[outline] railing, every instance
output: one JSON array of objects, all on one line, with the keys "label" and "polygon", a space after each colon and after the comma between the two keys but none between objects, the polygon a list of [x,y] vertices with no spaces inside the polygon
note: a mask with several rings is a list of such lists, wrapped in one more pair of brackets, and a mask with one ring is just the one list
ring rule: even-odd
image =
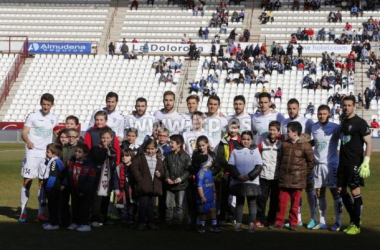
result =
[{"label": "railing", "polygon": [[178,112],[180,105],[183,101],[184,95],[184,86],[187,86],[188,78],[188,74],[189,66],[191,66],[191,64],[192,60],[190,59],[184,71],[184,77],[181,84],[181,88],[179,93],[179,97],[177,101],[176,107]]},{"label": "railing", "polygon": [[1,85],[0,90],[0,109],[6,100],[13,85],[17,78],[28,55],[28,38],[26,38],[24,42],[22,47],[17,54],[13,63],[10,67],[7,75],[4,79]]},{"label": "railing", "polygon": [[119,5],[119,0],[117,0],[116,6],[115,7],[111,15],[111,19],[108,26],[107,31],[104,42],[103,43],[103,47],[107,52],[108,41],[110,38],[111,34],[111,30],[114,26],[114,19],[117,14],[118,9]]}]

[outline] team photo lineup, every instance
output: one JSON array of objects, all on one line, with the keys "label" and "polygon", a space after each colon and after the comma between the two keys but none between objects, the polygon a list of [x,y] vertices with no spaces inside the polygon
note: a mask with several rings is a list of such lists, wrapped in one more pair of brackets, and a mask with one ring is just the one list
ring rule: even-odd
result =
[{"label": "team photo lineup", "polygon": [[[341,125],[330,121],[330,106],[320,105],[317,110],[318,123],[300,114],[300,104],[297,99],[290,99],[287,103],[288,119],[271,108],[272,100],[270,93],[260,93],[257,98],[258,110],[255,114],[247,114],[246,109],[249,104],[243,95],[236,95],[233,100],[234,114],[224,114],[220,112],[220,98],[216,95],[208,96],[206,113],[198,110],[200,99],[199,95],[189,95],[186,100],[188,112],[180,115],[175,108],[176,97],[173,91],[166,91],[162,98],[164,108],[151,114],[147,110],[147,99],[140,97],[136,99],[133,113],[126,114],[117,108],[119,97],[116,92],[108,92],[105,98],[106,107],[94,110],[84,137],[80,132],[80,121],[76,116],[68,115],[63,129],[58,128],[58,116],[51,110],[54,106],[54,96],[48,93],[43,94],[40,99],[41,108],[27,115],[22,132],[22,138],[25,143],[25,152],[21,172],[23,179],[20,196],[20,224],[32,219],[27,214],[28,199],[38,199],[38,220],[42,222],[44,230],[68,229],[83,232],[116,223],[140,231],[170,228],[180,228],[201,233],[207,232],[246,231],[253,233],[263,227],[273,230],[286,229],[296,232],[299,227],[316,230],[342,231],[350,236],[360,234],[363,204],[361,189],[364,185],[364,179],[370,177],[370,159],[372,150],[371,133],[367,122],[355,114],[355,99],[351,96],[344,97],[342,101]],[[333,206],[334,222],[331,226],[327,224],[327,204]],[[342,217],[344,209],[349,217],[349,227],[342,228]],[[33,179],[38,187],[38,194],[29,194]],[[326,189],[330,190],[332,200],[327,202]],[[243,219],[245,202],[248,209],[248,217]],[[303,190],[307,196],[306,202],[301,199]],[[310,221],[303,221],[302,216],[310,216]],[[232,224],[232,230],[223,227]]]}]

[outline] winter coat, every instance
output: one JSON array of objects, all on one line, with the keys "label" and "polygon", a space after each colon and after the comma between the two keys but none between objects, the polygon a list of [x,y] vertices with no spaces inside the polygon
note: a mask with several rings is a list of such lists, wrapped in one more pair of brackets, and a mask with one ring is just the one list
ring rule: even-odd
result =
[{"label": "winter coat", "polygon": [[308,140],[306,138],[302,138],[295,143],[293,143],[289,140],[284,141],[282,145],[281,155],[282,155],[280,170],[279,187],[288,188],[292,188],[301,189],[306,188],[307,183],[307,179],[312,173],[314,166],[314,155],[312,147]]},{"label": "winter coat", "polygon": [[160,178],[156,177],[157,176],[152,177],[146,158],[145,154],[139,153],[133,160],[131,168],[133,176],[136,181],[136,188],[138,196],[149,195],[162,196],[162,183],[161,179],[164,177],[164,172],[163,163],[161,159],[157,159],[156,170],[160,172],[161,176]]}]

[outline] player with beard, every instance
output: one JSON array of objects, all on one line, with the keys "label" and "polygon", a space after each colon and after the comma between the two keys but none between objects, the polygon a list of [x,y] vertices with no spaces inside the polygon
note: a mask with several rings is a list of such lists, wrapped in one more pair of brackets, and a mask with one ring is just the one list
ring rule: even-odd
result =
[{"label": "player with beard", "polygon": [[246,101],[244,96],[242,95],[238,95],[234,97],[234,102],[233,102],[235,113],[235,114],[228,116],[227,119],[229,121],[234,118],[238,119],[240,123],[240,133],[246,130],[252,131],[251,130],[251,115],[245,112],[246,106]]},{"label": "player with beard", "polygon": [[330,113],[330,108],[326,105],[322,105],[318,107],[317,115],[318,117],[318,123],[314,124],[312,128],[312,135],[314,147],[315,164],[314,173],[314,185],[318,199],[319,215],[320,217],[319,224],[312,229],[327,229],[326,220],[327,201],[325,193],[326,193],[326,188],[329,188],[334,200],[335,224],[329,229],[332,231],[339,231],[341,226],[342,208],[343,204],[340,196],[337,192],[337,175],[339,160],[338,152],[337,151],[340,134],[340,126],[329,121]]},{"label": "player with beard", "polygon": [[[361,219],[363,204],[360,186],[364,186],[364,179],[370,176],[369,164],[372,151],[372,147],[371,132],[367,123],[367,122],[355,114],[355,101],[353,96],[348,96],[343,99],[343,110],[345,119],[342,121],[341,128],[341,142],[338,175],[338,192],[341,196],[344,204],[350,216],[350,224],[348,228],[344,230],[345,233],[351,235],[355,235],[360,233]],[[347,191],[347,185],[351,190],[352,199],[350,195]],[[366,146],[365,153],[363,149],[364,143]]]},{"label": "player with beard", "polygon": [[156,122],[158,121],[162,122],[165,127],[169,130],[170,135],[182,133],[185,126],[185,121],[184,117],[177,112],[174,107],[175,103],[175,93],[171,91],[166,91],[163,96],[163,100],[164,108],[155,112],[154,115]]},{"label": "player with beard", "polygon": [[125,117],[125,129],[134,128],[138,131],[138,136],[136,142],[138,145],[142,145],[144,141],[144,139],[147,135],[151,135],[153,131],[153,125],[155,121],[155,117],[150,114],[147,110],[147,101],[145,98],[141,97],[136,100],[135,107],[135,111],[134,111],[129,115]]},{"label": "player with beard", "polygon": [[[305,135],[311,136],[312,127],[314,123],[311,119],[300,116],[299,111],[299,103],[297,99],[293,98],[288,101],[287,106],[289,118],[282,121],[281,125],[282,133],[284,140],[288,139],[287,136],[287,127],[288,123],[296,121],[300,123],[302,127],[302,134],[307,134]],[[315,193],[314,186],[314,181],[311,177],[308,181],[306,190],[308,203],[311,215],[311,219],[307,226],[308,229],[312,229],[317,225],[316,220],[316,213],[317,197]],[[302,219],[302,196],[300,200],[299,210],[298,214],[299,226],[303,226]],[[285,227],[289,226],[288,222]]]}]

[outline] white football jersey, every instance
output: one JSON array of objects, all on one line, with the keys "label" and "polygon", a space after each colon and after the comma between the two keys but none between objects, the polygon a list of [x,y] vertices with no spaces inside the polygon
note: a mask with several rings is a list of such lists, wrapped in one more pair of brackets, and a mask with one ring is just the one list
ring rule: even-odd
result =
[{"label": "white football jersey", "polygon": [[53,136],[53,129],[58,123],[58,117],[51,112],[45,115],[39,110],[29,114],[24,124],[26,126],[30,128],[28,135],[29,140],[34,144],[34,149],[28,149],[26,144],[25,146],[26,156],[42,157],[46,157],[46,146],[52,142]]},{"label": "white football jersey", "polygon": [[89,129],[95,125],[95,117],[94,119],[95,114],[99,111],[103,111],[107,113],[107,126],[109,127],[115,132],[116,136],[124,138],[124,117],[122,113],[122,112],[116,110],[111,113],[110,113],[107,108],[99,109],[98,109],[94,110],[89,123],[88,128]]},{"label": "white football jersey", "polygon": [[125,117],[125,129],[131,128],[135,128],[138,132],[138,136],[136,141],[138,145],[142,145],[144,141],[144,139],[148,134],[148,136],[152,135],[153,131],[153,125],[155,121],[155,117],[150,114],[150,113],[146,112],[143,116],[133,115],[129,115]]},{"label": "white football jersey", "polygon": [[193,153],[196,148],[196,142],[198,138],[198,137],[202,136],[202,135],[207,137],[211,148],[213,147],[211,138],[208,133],[204,130],[200,130],[202,131],[187,131],[183,133],[184,142],[185,150],[191,157]]},{"label": "white football jersey", "polygon": [[319,123],[314,124],[312,127],[312,137],[314,140],[314,151],[315,159],[316,163],[321,164],[332,165],[338,165],[339,161],[338,151],[338,144],[340,137],[340,126],[334,123],[329,122],[325,125],[322,125]]},{"label": "white football jersey", "polygon": [[229,120],[235,118],[239,120],[240,124],[240,129],[239,131],[240,133],[246,130],[252,131],[251,130],[251,115],[246,113],[245,113],[238,116],[236,114],[228,116],[227,118],[228,122]]},{"label": "white football jersey", "polygon": [[177,134],[181,134],[183,131],[185,127],[185,120],[183,116],[177,112],[175,111],[171,113],[166,113],[164,109],[160,109],[162,110],[159,110],[154,113],[155,121],[161,121],[164,125],[169,131],[169,135]]},{"label": "white football jersey", "polygon": [[276,112],[276,113],[269,112],[271,113],[265,115],[261,113],[257,113],[252,115],[252,130],[255,134],[254,143],[256,145],[263,139],[267,138],[269,130],[269,123],[272,121],[276,121],[280,122],[280,124],[285,120],[284,116],[280,113]]},{"label": "white football jersey", "polygon": [[314,122],[310,119],[303,116],[298,116],[298,117],[293,120],[292,120],[289,118],[285,119],[281,124],[281,132],[285,139],[288,139],[287,132],[287,126],[290,122],[294,122],[296,121],[300,123],[302,127],[302,133],[304,133],[310,135],[311,135],[312,127],[314,124]]},{"label": "white football jersey", "polygon": [[209,115],[205,120],[204,127],[206,131],[207,131],[211,138],[212,142],[211,144],[214,146],[214,150],[216,150],[216,149],[219,144],[220,140],[221,140],[223,135],[226,131],[228,123],[227,119],[224,117],[220,117],[219,114],[211,117]]}]

